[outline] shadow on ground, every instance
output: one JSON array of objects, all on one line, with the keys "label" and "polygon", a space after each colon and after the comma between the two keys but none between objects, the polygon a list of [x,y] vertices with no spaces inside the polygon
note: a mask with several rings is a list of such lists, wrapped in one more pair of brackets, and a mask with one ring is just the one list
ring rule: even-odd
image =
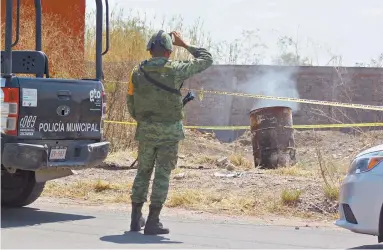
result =
[{"label": "shadow on ground", "polygon": [[383,244],[377,244],[375,245],[365,245],[357,247],[351,248],[349,249],[383,249]]},{"label": "shadow on ground", "polygon": [[99,239],[102,241],[104,241],[119,244],[181,244],[184,242],[172,241],[169,239],[162,236],[154,235],[145,235],[141,233],[137,232],[133,232],[127,231],[124,234],[120,235],[114,235],[104,236]]},{"label": "shadow on ground", "polygon": [[40,224],[60,222],[70,221],[74,221],[88,219],[92,219],[96,217],[91,216],[87,216],[72,214],[62,213],[43,211],[38,209],[27,207],[21,208],[1,208],[1,228],[7,228],[20,227],[31,226]]}]

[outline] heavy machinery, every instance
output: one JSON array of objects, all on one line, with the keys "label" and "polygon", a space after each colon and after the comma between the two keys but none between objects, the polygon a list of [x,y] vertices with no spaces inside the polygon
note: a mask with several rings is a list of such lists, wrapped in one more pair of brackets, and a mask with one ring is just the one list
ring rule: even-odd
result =
[{"label": "heavy machinery", "polygon": [[[18,51],[11,49],[19,42],[20,0],[17,0],[16,34],[13,42],[13,0],[6,0],[5,36],[1,39],[5,41],[5,51],[1,51],[1,178],[1,200],[2,206],[13,207],[21,207],[33,203],[41,194],[47,181],[72,175],[74,170],[88,168],[99,165],[107,156],[109,149],[109,143],[103,139],[103,120],[105,116],[106,106],[104,88],[102,82],[103,78],[102,57],[109,51],[109,19],[108,0],[104,0],[106,12],[106,49],[102,52],[103,12],[103,0],[96,0],[96,70],[95,79],[57,79],[49,77],[49,56],[43,52],[42,35],[42,15],[41,0],[34,0],[36,17],[36,46],[34,51]],[[18,76],[15,74],[32,75],[31,77]]]}]

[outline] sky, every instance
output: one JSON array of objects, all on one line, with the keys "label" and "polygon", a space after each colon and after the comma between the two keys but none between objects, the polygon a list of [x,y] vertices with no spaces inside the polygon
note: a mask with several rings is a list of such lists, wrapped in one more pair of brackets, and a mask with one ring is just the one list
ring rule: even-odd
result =
[{"label": "sky", "polygon": [[[314,60],[316,64],[325,65],[333,55],[342,55],[343,66],[354,66],[356,62],[368,62],[373,58],[377,58],[383,51],[383,0],[377,0],[277,0],[195,0],[191,1],[177,0],[108,0],[111,8],[117,6],[124,9],[127,17],[131,10],[140,13],[146,13],[147,18],[178,15],[182,16],[186,25],[192,25],[199,17],[204,23],[204,30],[210,33],[213,42],[230,41],[240,37],[243,30],[258,30],[263,42],[270,47],[269,53],[276,53],[277,49],[276,44],[278,38],[285,35],[290,36],[299,42],[301,53],[308,56]],[[93,0],[86,0],[88,12],[96,8]]]}]

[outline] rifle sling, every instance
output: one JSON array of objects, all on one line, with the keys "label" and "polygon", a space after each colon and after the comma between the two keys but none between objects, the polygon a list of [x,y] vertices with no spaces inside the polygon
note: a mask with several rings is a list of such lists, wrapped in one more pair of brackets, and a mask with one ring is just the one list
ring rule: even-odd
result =
[{"label": "rifle sling", "polygon": [[164,90],[174,94],[181,95],[182,95],[180,91],[180,90],[175,89],[167,86],[159,82],[152,78],[142,69],[142,65],[140,65],[140,71],[143,72],[145,78],[150,82],[156,86]]}]

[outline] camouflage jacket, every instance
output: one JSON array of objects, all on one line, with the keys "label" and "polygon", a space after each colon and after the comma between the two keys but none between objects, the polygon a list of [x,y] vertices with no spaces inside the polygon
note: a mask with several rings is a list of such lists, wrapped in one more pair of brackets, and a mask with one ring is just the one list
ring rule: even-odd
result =
[{"label": "camouflage jacket", "polygon": [[[137,65],[132,71],[128,89],[127,100],[128,109],[130,114],[137,122],[137,126],[135,140],[141,140],[158,142],[169,141],[178,141],[184,139],[184,130],[182,122],[183,116],[182,96],[163,90],[151,83],[144,77],[143,73]],[[152,58],[142,63],[142,69],[153,79],[168,87],[179,90],[184,81],[192,76],[205,70],[212,65],[213,61],[212,56],[206,49],[190,46],[186,49],[195,57],[193,59],[184,61],[172,61],[162,57]]]}]

